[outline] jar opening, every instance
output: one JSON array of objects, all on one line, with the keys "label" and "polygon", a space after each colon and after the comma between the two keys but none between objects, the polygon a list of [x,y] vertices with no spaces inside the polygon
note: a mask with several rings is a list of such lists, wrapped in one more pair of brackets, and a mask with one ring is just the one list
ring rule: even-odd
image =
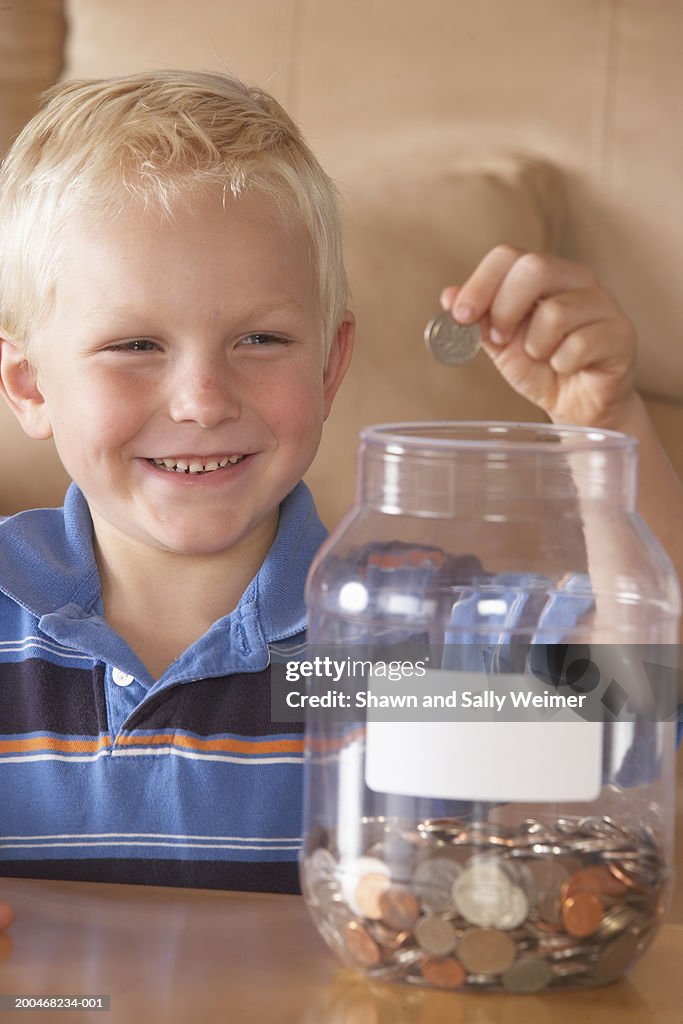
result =
[{"label": "jar opening", "polygon": [[446,454],[466,450],[490,451],[503,449],[511,453],[522,453],[550,451],[561,445],[565,452],[605,449],[627,451],[635,448],[636,441],[627,435],[614,431],[567,425],[560,426],[552,424],[496,421],[407,421],[372,425],[363,429],[360,434],[361,441],[369,445],[379,445],[396,454],[429,450],[433,455]]}]

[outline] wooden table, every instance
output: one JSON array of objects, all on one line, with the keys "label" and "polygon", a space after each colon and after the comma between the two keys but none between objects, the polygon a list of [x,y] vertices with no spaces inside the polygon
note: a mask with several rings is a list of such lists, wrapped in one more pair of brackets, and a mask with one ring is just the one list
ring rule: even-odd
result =
[{"label": "wooden table", "polygon": [[15,907],[16,920],[0,940],[0,994],[111,995],[111,1011],[1,1011],[0,1023],[56,1020],[61,1024],[104,1024],[237,1022],[252,1024],[498,1024],[683,1024],[683,925],[667,925],[628,979],[604,988],[533,996],[473,995],[427,990],[406,984],[370,983],[362,976],[338,968],[309,919],[300,897],[0,878],[0,897]]}]

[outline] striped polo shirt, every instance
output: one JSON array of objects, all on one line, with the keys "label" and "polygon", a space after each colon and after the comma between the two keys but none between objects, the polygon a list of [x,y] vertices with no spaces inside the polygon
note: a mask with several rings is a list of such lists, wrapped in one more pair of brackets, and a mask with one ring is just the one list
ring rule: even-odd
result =
[{"label": "striped polo shirt", "polygon": [[326,535],[307,487],[301,482],[282,503],[278,534],[261,568],[233,612],[219,620],[156,680],[104,618],[99,577],[92,546],[92,523],[85,497],[74,484],[68,489],[64,508],[25,511],[0,522],[0,875],[285,892],[298,892],[297,861],[301,835],[303,746],[302,725],[271,723],[270,653],[292,651],[303,642],[306,619],[303,591],[309,564]]}]

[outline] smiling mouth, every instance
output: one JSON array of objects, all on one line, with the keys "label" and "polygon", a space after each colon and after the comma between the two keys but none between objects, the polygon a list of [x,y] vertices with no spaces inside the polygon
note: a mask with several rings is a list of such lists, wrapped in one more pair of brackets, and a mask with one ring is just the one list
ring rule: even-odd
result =
[{"label": "smiling mouth", "polygon": [[203,474],[215,472],[228,466],[237,464],[245,459],[246,455],[231,455],[220,458],[204,461],[197,459],[190,460],[169,458],[161,459],[151,458],[147,460],[150,464],[165,471],[186,474]]}]

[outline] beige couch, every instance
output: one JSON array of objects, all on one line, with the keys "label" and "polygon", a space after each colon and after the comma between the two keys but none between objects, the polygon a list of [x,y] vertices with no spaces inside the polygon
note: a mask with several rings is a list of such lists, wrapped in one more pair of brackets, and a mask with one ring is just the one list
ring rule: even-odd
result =
[{"label": "beige couch", "polygon": [[[0,7],[0,151],[36,107],[38,92],[61,75],[95,77],[174,65],[226,69],[270,88],[301,123],[322,160],[344,193],[348,260],[359,327],[356,361],[329,421],[324,444],[309,477],[325,520],[332,526],[352,499],[355,433],[365,423],[406,418],[542,418],[501,381],[483,354],[462,370],[445,370],[430,361],[421,341],[424,323],[436,310],[441,285],[461,281],[491,244],[504,240],[520,246],[550,248],[590,264],[636,322],[641,340],[638,380],[674,465],[683,473],[683,349],[681,331],[683,320],[683,138],[679,130],[682,87],[683,4],[675,0],[479,0],[195,0],[19,0]],[[26,441],[6,410],[0,407],[0,514],[33,505],[60,503],[66,481],[49,443]],[[683,886],[678,886],[673,917],[683,921]]]}]

